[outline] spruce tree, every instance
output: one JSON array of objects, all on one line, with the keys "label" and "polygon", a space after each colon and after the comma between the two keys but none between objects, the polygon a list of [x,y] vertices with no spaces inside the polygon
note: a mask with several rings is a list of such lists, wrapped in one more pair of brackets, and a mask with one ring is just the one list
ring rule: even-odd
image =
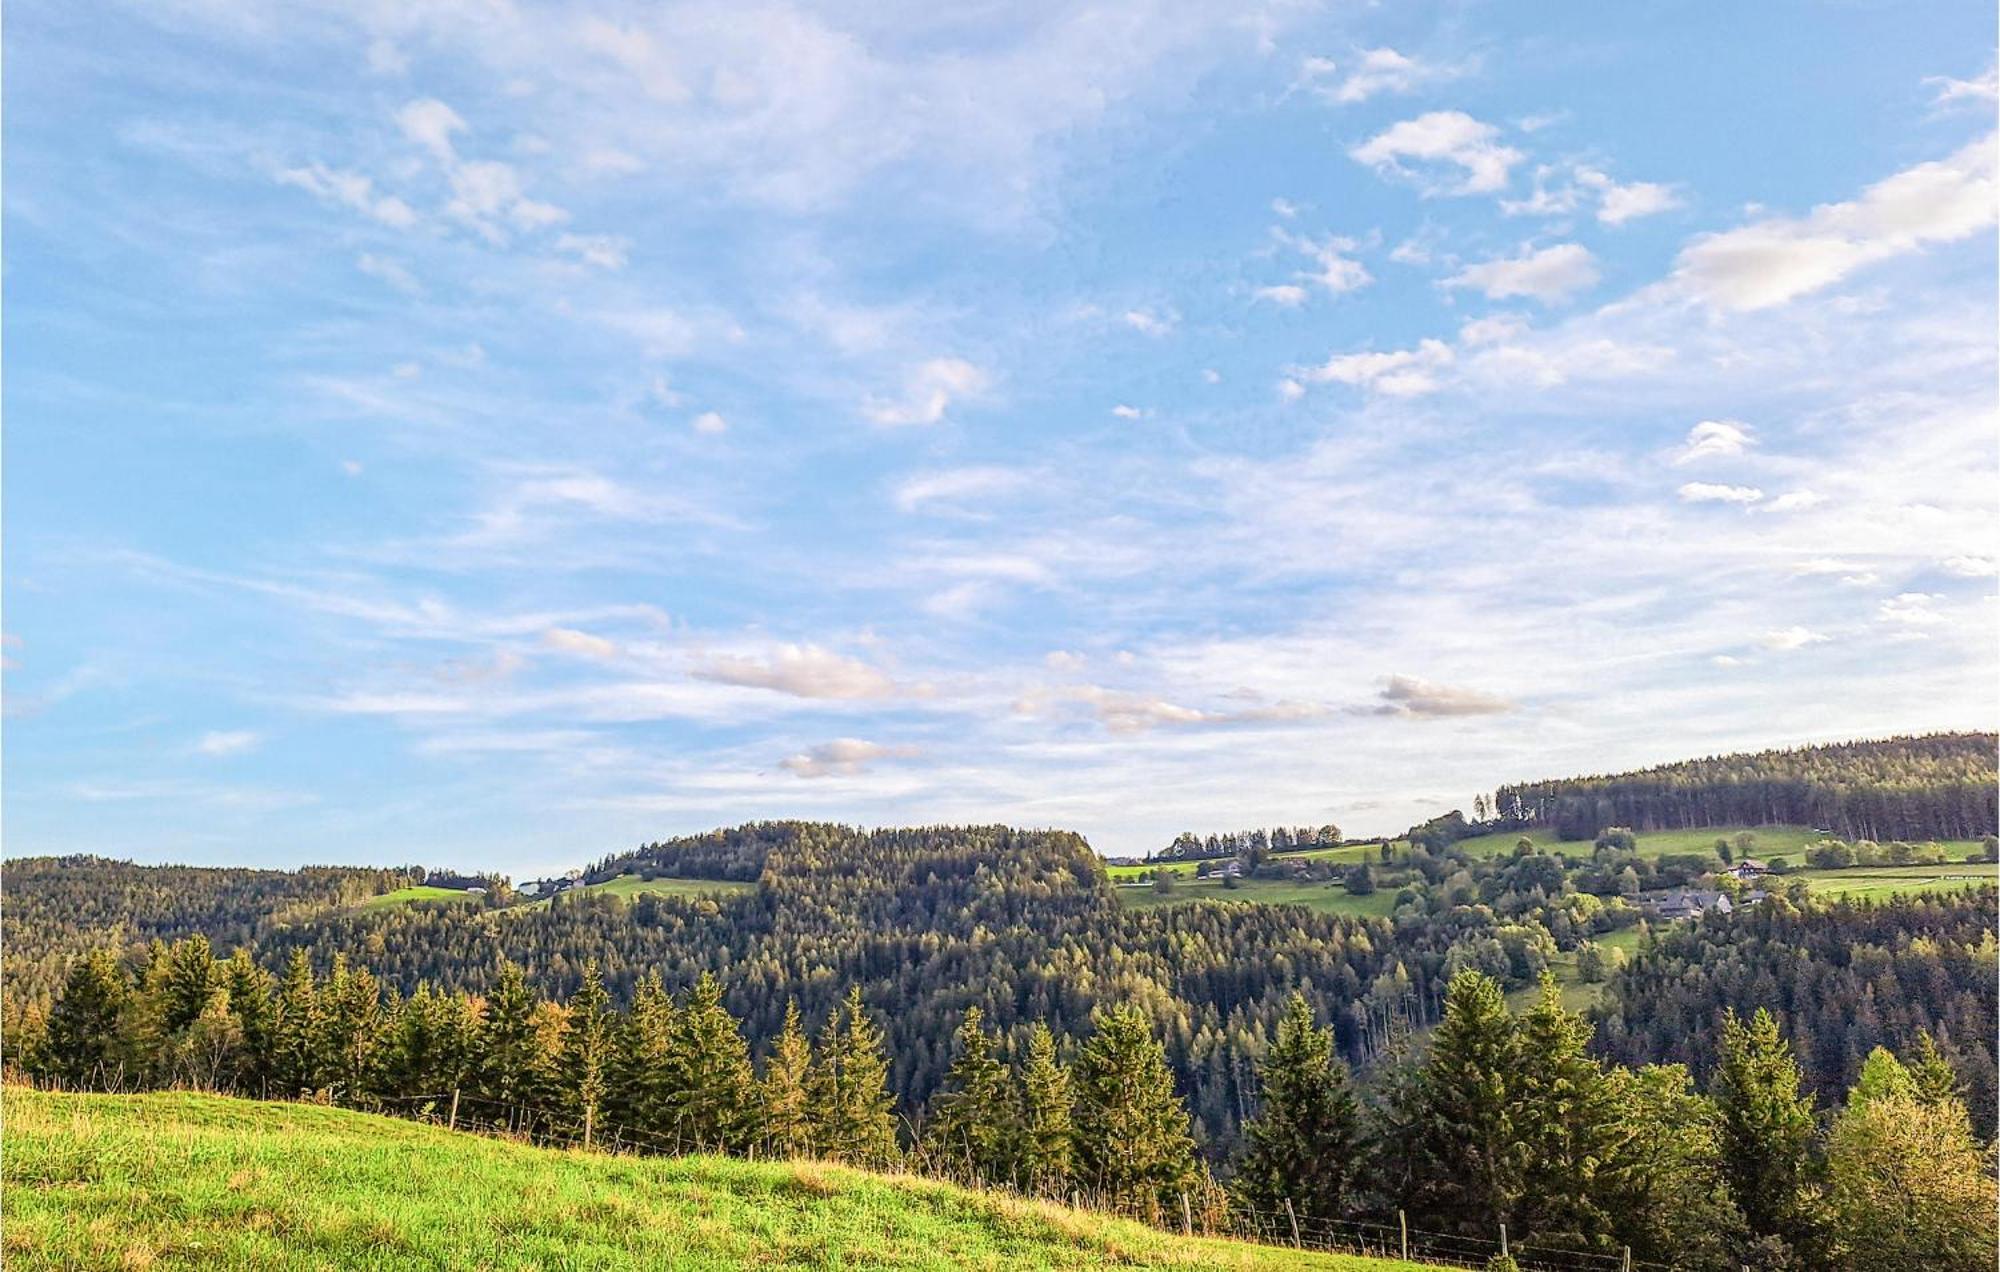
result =
[{"label": "spruce tree", "polygon": [[1918,1035],[1913,1057],[1907,1067],[1918,1099],[1923,1103],[1936,1105],[1961,1099],[1962,1093],[1956,1072],[1942,1054],[1934,1038],[1929,1033]]},{"label": "spruce tree", "polygon": [[1463,970],[1449,983],[1443,1017],[1432,1036],[1427,1061],[1404,1080],[1391,1083],[1389,1124],[1395,1132],[1381,1140],[1390,1178],[1398,1178],[1405,1205],[1420,1226],[1445,1227],[1455,1231],[1487,1233],[1511,1214],[1521,1193],[1521,1160],[1510,1087],[1519,1056],[1515,1031],[1498,984],[1481,972]]},{"label": "spruce tree", "polygon": [[650,1135],[666,1134],[671,1120],[672,1063],[677,1029],[675,1006],[656,970],[641,980],[635,990],[631,1008],[619,1022],[618,1039],[607,1103],[611,1120]]},{"label": "spruce tree", "polygon": [[1272,1045],[1256,1070],[1261,1093],[1257,1115],[1244,1127],[1247,1146],[1235,1182],[1235,1190],[1251,1208],[1276,1212],[1289,1201],[1300,1214],[1337,1219],[1344,1211],[1360,1142],[1357,1107],[1347,1069],[1336,1053],[1332,1030],[1318,1027],[1312,1007],[1300,992],[1290,995]]},{"label": "spruce tree", "polygon": [[1564,1009],[1554,976],[1544,973],[1537,1001],[1517,1022],[1517,1062],[1509,1089],[1515,1133],[1521,1145],[1521,1189],[1514,1215],[1514,1229],[1545,1244],[1576,1248],[1602,1242],[1612,1223],[1601,1202],[1598,1174],[1613,1153],[1620,1136],[1617,1105],[1602,1066],[1586,1054],[1593,1027],[1578,1014]]},{"label": "spruce tree", "polygon": [[1020,1077],[1021,1136],[1019,1144],[1021,1176],[1029,1188],[1040,1194],[1061,1196],[1070,1186],[1074,1176],[1074,1137],[1072,1095],[1069,1071],[1059,1062],[1053,1036],[1046,1025],[1038,1021],[1031,1029]]},{"label": "spruce tree", "polygon": [[1721,1060],[1712,1091],[1721,1111],[1724,1162],[1732,1195],[1754,1237],[1778,1237],[1796,1257],[1812,1261],[1822,1243],[1811,1149],[1817,1120],[1810,1098],[1800,1092],[1800,1070],[1769,1011],[1760,1008],[1747,1026],[1731,1010],[1723,1022]]},{"label": "spruce tree", "polygon": [[595,960],[586,961],[579,989],[570,997],[559,1077],[568,1112],[577,1121],[579,1131],[589,1137],[602,1119],[615,1045],[615,1018]]},{"label": "spruce tree", "polygon": [[1114,1206],[1152,1215],[1196,1175],[1188,1114],[1175,1090],[1174,1078],[1144,1010],[1134,1004],[1101,1011],[1096,1032],[1081,1050],[1072,1074],[1075,1092],[1074,1114],[1079,1173],[1085,1185],[1104,1195]]},{"label": "spruce tree", "polygon": [[1995,1266],[1995,1186],[1963,1107],[1955,1101],[1924,1102],[1906,1076],[1903,1083],[1878,1083],[1870,1094],[1857,1087],[1832,1127],[1827,1150],[1828,1197],[1837,1266],[1857,1272],[1895,1268],[1924,1269],[1928,1272],[1985,1272]]},{"label": "spruce tree", "polygon": [[671,1133],[685,1146],[700,1151],[743,1152],[756,1141],[759,1129],[754,1072],[738,1023],[723,1003],[721,989],[712,974],[704,972],[678,1014],[670,1070],[678,1087]]},{"label": "spruce tree", "polygon": [[1720,1115],[1713,1101],[1695,1091],[1685,1067],[1671,1065],[1613,1069],[1606,1077],[1619,1131],[1606,1162],[1597,1169],[1597,1194],[1610,1222],[1606,1231],[1620,1243],[1630,1245],[1637,1260],[1701,1272],[1737,1272],[1744,1231],[1741,1214],[1731,1202],[1723,1172]]},{"label": "spruce tree", "polygon": [[969,1181],[999,1184],[1013,1179],[1017,1121],[1009,1072],[995,1054],[996,1042],[984,1031],[982,1009],[970,1007],[957,1033],[957,1054],[940,1091],[932,1100],[931,1123],[926,1129],[926,1154],[944,1172]]},{"label": "spruce tree", "polygon": [[302,948],[292,952],[274,1000],[271,1033],[270,1077],[272,1093],[282,1098],[293,1098],[318,1090],[323,1084],[318,1042],[323,1031],[319,991],[308,955]]},{"label": "spruce tree", "polygon": [[813,1063],[811,1043],[803,1028],[796,1000],[788,1001],[782,1029],[767,1058],[759,1090],[763,1113],[763,1149],[770,1155],[785,1159],[809,1156],[813,1152],[811,1094]]},{"label": "spruce tree", "polygon": [[329,978],[321,993],[323,1031],[319,1049],[324,1067],[324,1081],[338,1101],[353,1105],[366,1105],[374,1094],[383,1014],[379,986],[373,975],[364,968],[350,968],[343,954],[336,953]]},{"label": "spruce tree", "polygon": [[246,947],[237,947],[223,969],[229,1010],[236,1020],[242,1038],[242,1059],[234,1084],[244,1094],[263,1096],[269,1080],[269,1059],[272,1052],[275,1009],[272,999],[272,977],[252,960]]},{"label": "spruce tree", "polygon": [[475,1077],[476,1095],[488,1106],[479,1110],[479,1116],[518,1125],[524,1114],[523,1109],[535,1103],[541,1092],[540,1051],[534,1000],[528,992],[520,966],[503,959],[487,999],[481,1028],[482,1050]]},{"label": "spruce tree", "polygon": [[814,1141],[821,1153],[835,1160],[871,1167],[887,1166],[898,1158],[897,1135],[882,1034],[867,1014],[859,985],[851,988],[841,1008],[826,1024],[812,1087],[815,1118]]},{"label": "spruce tree", "polygon": [[126,1043],[125,1027],[132,991],[124,970],[110,950],[98,949],[72,961],[61,995],[49,1014],[45,1036],[34,1063],[36,1074],[72,1089],[120,1090],[137,1078]]}]

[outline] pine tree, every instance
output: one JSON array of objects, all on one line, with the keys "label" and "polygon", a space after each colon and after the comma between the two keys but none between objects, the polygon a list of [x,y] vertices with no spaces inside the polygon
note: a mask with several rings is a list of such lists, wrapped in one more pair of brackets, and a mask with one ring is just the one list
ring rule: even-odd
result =
[{"label": "pine tree", "polygon": [[1614,1093],[1600,1064],[1586,1054],[1593,1027],[1578,1014],[1564,1009],[1556,979],[1545,971],[1536,1003],[1517,1021],[1517,1061],[1508,1092],[1514,1108],[1514,1131],[1522,1146],[1520,1199],[1514,1211],[1515,1230],[1548,1244],[1582,1248],[1603,1239],[1612,1222],[1600,1202],[1598,1173],[1612,1155],[1620,1135]]},{"label": "pine tree", "polygon": [[1345,1064],[1337,1057],[1332,1030],[1318,1027],[1312,1007],[1302,994],[1295,992],[1289,998],[1272,1045],[1256,1071],[1262,1094],[1257,1116],[1244,1127],[1247,1148],[1235,1180],[1236,1191],[1251,1208],[1275,1212],[1289,1201],[1300,1214],[1336,1219],[1343,1213],[1360,1143],[1357,1106]]},{"label": "pine tree", "polygon": [[215,959],[209,942],[205,936],[197,934],[175,944],[167,956],[159,982],[161,1027],[169,1037],[187,1028],[206,1010],[215,991],[225,988],[222,970]]},{"label": "pine tree", "polygon": [[520,1126],[528,1107],[535,1105],[544,1092],[540,1041],[537,1035],[536,1003],[528,991],[520,966],[503,959],[487,999],[481,1029],[483,1047],[475,1078],[476,1095],[487,1107],[480,1109],[480,1116],[505,1121],[511,1126]]},{"label": "pine tree", "polygon": [[1069,1188],[1074,1176],[1074,1145],[1072,1095],[1069,1072],[1058,1061],[1054,1039],[1046,1024],[1038,1022],[1031,1029],[1020,1077],[1021,1136],[1019,1146],[1021,1175],[1031,1189],[1043,1195],[1060,1195]]},{"label": "pine tree", "polygon": [[324,1084],[318,1046],[322,1032],[320,996],[308,955],[301,949],[293,951],[273,1002],[272,1045],[270,1063],[272,1093],[286,1099],[317,1090]]},{"label": "pine tree", "polygon": [[711,973],[703,973],[678,1014],[670,1068],[678,1087],[671,1133],[685,1145],[701,1151],[743,1152],[758,1138],[756,1087],[748,1049],[736,1020],[723,1004],[721,988]]},{"label": "pine tree", "polygon": [[813,1152],[810,1083],[813,1075],[812,1045],[803,1028],[796,999],[788,1002],[782,1028],[767,1059],[759,1090],[762,1104],[765,1153],[781,1158],[800,1158]]},{"label": "pine tree", "polygon": [[580,988],[570,997],[560,1072],[562,1095],[586,1140],[592,1139],[602,1116],[615,1046],[615,1020],[611,1012],[610,1001],[595,960],[585,963]]},{"label": "pine tree", "polygon": [[1510,1087],[1518,1058],[1516,1033],[1498,984],[1482,973],[1463,970],[1449,983],[1443,1017],[1433,1034],[1426,1063],[1391,1085],[1389,1123],[1395,1131],[1380,1139],[1388,1177],[1396,1181],[1406,1207],[1422,1224],[1484,1234],[1510,1215],[1521,1194],[1521,1162]]},{"label": "pine tree", "polygon": [[246,947],[238,947],[224,966],[223,975],[229,1010],[236,1021],[241,1037],[241,1061],[234,1079],[235,1088],[245,1094],[263,1096],[269,1081],[269,1059],[272,1052],[275,1009],[272,1000],[273,978],[252,960]]},{"label": "pine tree", "polygon": [[318,1049],[323,1066],[323,1080],[340,1102],[365,1106],[374,1095],[382,1019],[381,994],[374,976],[364,968],[349,968],[343,954],[336,953],[329,977],[320,994],[322,1033]]},{"label": "pine tree", "polygon": [[898,1158],[893,1096],[888,1089],[888,1070],[881,1031],[868,1016],[859,986],[853,986],[839,1011],[827,1021],[812,1086],[816,1120],[814,1140],[820,1152],[832,1159],[865,1166],[887,1166]]},{"label": "pine tree", "polygon": [[1721,1112],[1724,1161],[1732,1195],[1754,1236],[1777,1237],[1798,1257],[1811,1261],[1822,1244],[1811,1150],[1816,1121],[1811,1099],[1800,1092],[1800,1070],[1769,1011],[1760,1008],[1747,1026],[1731,1011],[1724,1020],[1721,1063],[1714,1084],[1714,1095]]},{"label": "pine tree", "polygon": [[1924,1103],[1933,1105],[1960,1100],[1963,1094],[1956,1073],[1942,1054],[1934,1038],[1929,1033],[1918,1035],[1914,1058],[1908,1067],[1917,1098]]},{"label": "pine tree", "polygon": [[35,1073],[73,1089],[119,1090],[137,1079],[124,1030],[133,991],[123,969],[109,950],[97,949],[72,961],[62,994],[49,1014],[45,1036],[34,1062]]},{"label": "pine tree", "polygon": [[1606,1162],[1598,1167],[1597,1193],[1610,1222],[1606,1231],[1622,1243],[1630,1245],[1637,1260],[1701,1272],[1737,1272],[1744,1230],[1741,1214],[1730,1200],[1723,1174],[1720,1115],[1712,1100],[1696,1092],[1684,1066],[1670,1065],[1612,1070],[1606,1077],[1619,1131]]},{"label": "pine tree", "polygon": [[632,1006],[620,1022],[607,1103],[610,1120],[633,1127],[649,1136],[667,1133],[671,1119],[672,1064],[677,1030],[675,1006],[656,970],[641,980],[634,993]]},{"label": "pine tree", "polygon": [[957,1055],[938,1095],[933,1098],[931,1124],[926,1128],[927,1154],[943,1171],[969,1181],[1000,1185],[1013,1179],[1018,1120],[1009,1072],[995,1054],[995,1042],[984,1030],[981,1008],[970,1007],[957,1033]]},{"label": "pine tree", "polygon": [[1191,1181],[1195,1172],[1188,1114],[1176,1093],[1173,1075],[1145,1012],[1134,1004],[1100,1012],[1096,1032],[1081,1051],[1074,1069],[1076,1143],[1081,1179],[1117,1206],[1152,1214],[1176,1191]]}]

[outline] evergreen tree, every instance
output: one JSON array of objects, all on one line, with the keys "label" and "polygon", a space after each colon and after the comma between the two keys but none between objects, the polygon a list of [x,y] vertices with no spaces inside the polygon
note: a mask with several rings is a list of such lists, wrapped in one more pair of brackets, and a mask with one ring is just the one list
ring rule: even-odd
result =
[{"label": "evergreen tree", "polygon": [[1895,1268],[1925,1269],[1929,1272],[1987,1272],[1996,1262],[1994,1183],[1963,1107],[1955,1101],[1925,1102],[1905,1074],[1903,1083],[1883,1082],[1865,1095],[1859,1087],[1835,1121],[1827,1147],[1829,1200],[1838,1266],[1858,1272]]},{"label": "evergreen tree", "polygon": [[304,950],[294,950],[273,1002],[270,1068],[272,1094],[288,1099],[319,1089],[323,1084],[319,1044],[323,1031],[319,991],[308,955]]},{"label": "evergreen tree", "polygon": [[812,1086],[816,1120],[813,1139],[821,1152],[832,1159],[866,1166],[886,1166],[898,1158],[896,1130],[882,1035],[865,1010],[859,985],[850,990],[840,1011],[827,1022]]},{"label": "evergreen tree", "polygon": [[1593,1027],[1579,1015],[1564,1008],[1555,978],[1545,971],[1537,1001],[1517,1022],[1517,1062],[1507,1092],[1513,1107],[1514,1132],[1521,1144],[1521,1185],[1514,1229],[1544,1244],[1580,1248],[1602,1241],[1612,1222],[1600,1203],[1598,1173],[1612,1155],[1620,1133],[1614,1094],[1599,1063],[1586,1054]]},{"label": "evergreen tree", "polygon": [[1721,1112],[1724,1161],[1731,1192],[1753,1236],[1779,1238],[1797,1259],[1813,1260],[1821,1242],[1811,1149],[1816,1121],[1811,1099],[1801,1094],[1799,1069],[1770,1012],[1760,1008],[1747,1026],[1732,1011],[1724,1021],[1721,1060],[1713,1091]]},{"label": "evergreen tree", "polygon": [[382,1020],[381,994],[377,981],[366,969],[349,967],[344,956],[336,953],[328,980],[321,992],[321,1014],[322,1036],[318,1050],[324,1064],[323,1081],[341,1103],[365,1105],[374,1094]]},{"label": "evergreen tree", "polygon": [[1485,1234],[1510,1215],[1521,1195],[1521,1153],[1510,1090],[1518,1059],[1516,1032],[1498,985],[1482,972],[1462,971],[1449,982],[1443,1018],[1431,1037],[1428,1060],[1404,1081],[1391,1083],[1389,1119],[1392,1133],[1378,1138],[1390,1179],[1396,1180],[1407,1209],[1421,1225]]},{"label": "evergreen tree", "polygon": [[671,1120],[674,1054],[676,1043],[676,1009],[656,970],[641,980],[634,994],[631,1007],[620,1022],[608,1104],[611,1119],[649,1134],[666,1134]]},{"label": "evergreen tree", "polygon": [[1072,1093],[1069,1072],[1058,1060],[1054,1038],[1047,1025],[1038,1021],[1031,1029],[1021,1073],[1021,1121],[1020,1156],[1021,1176],[1031,1189],[1044,1195],[1061,1195],[1070,1186],[1075,1173]]},{"label": "evergreen tree", "polygon": [[995,1055],[995,1041],[984,1031],[982,1009],[970,1006],[957,1033],[957,1055],[938,1095],[932,1100],[930,1125],[926,1128],[927,1154],[944,1172],[969,1181],[999,1184],[1013,1179],[1018,1122],[1009,1070]]},{"label": "evergreen tree", "polygon": [[602,1115],[613,1064],[616,1040],[615,1019],[595,959],[586,962],[579,989],[570,997],[560,1070],[561,1091],[569,1110],[587,1139],[592,1137]]},{"label": "evergreen tree", "polygon": [[811,1094],[813,1063],[811,1043],[803,1028],[796,999],[787,1003],[783,1026],[766,1061],[760,1091],[763,1114],[764,1151],[779,1158],[801,1158],[813,1152]]},{"label": "evergreen tree", "polygon": [[120,1090],[138,1079],[127,1046],[125,1026],[132,990],[123,968],[109,950],[97,949],[71,962],[68,978],[48,1018],[45,1036],[34,1063],[36,1074],[72,1089]]},{"label": "evergreen tree", "polygon": [[1742,1217],[1730,1199],[1723,1171],[1720,1114],[1713,1101],[1695,1091],[1685,1067],[1674,1065],[1612,1070],[1606,1078],[1619,1132],[1607,1159],[1598,1169],[1597,1194],[1609,1221],[1606,1231],[1621,1243],[1630,1245],[1636,1259],[1699,1272],[1737,1272],[1744,1231]]},{"label": "evergreen tree", "polygon": [[503,959],[485,1006],[481,1029],[483,1046],[475,1077],[476,1095],[489,1106],[480,1111],[480,1116],[506,1120],[510,1126],[520,1124],[523,1108],[535,1104],[543,1090],[535,1001],[529,993],[520,966]]},{"label": "evergreen tree", "polygon": [[704,972],[677,1016],[670,1070],[678,1087],[670,1133],[681,1143],[701,1151],[743,1152],[759,1138],[757,1091],[749,1053],[737,1022],[724,1005],[719,985],[712,975]]},{"label": "evergreen tree", "polygon": [[253,961],[247,948],[237,947],[223,968],[229,1010],[235,1019],[241,1036],[242,1059],[234,1079],[236,1088],[244,1094],[264,1096],[270,1077],[269,1062],[273,1049],[275,1009],[272,999],[273,978]]},{"label": "evergreen tree", "polygon": [[1188,1113],[1175,1092],[1174,1077],[1145,1012],[1134,1004],[1101,1011],[1094,1036],[1083,1047],[1073,1071],[1075,1132],[1080,1178],[1116,1206],[1152,1213],[1195,1174]]},{"label": "evergreen tree", "polygon": [[1301,1214],[1335,1219],[1344,1212],[1360,1143],[1357,1108],[1345,1064],[1337,1057],[1332,1030],[1318,1028],[1310,1002],[1296,991],[1289,998],[1274,1042],[1256,1071],[1262,1092],[1258,1114],[1245,1128],[1248,1146],[1234,1183],[1238,1194],[1254,1209],[1277,1211],[1289,1200]]},{"label": "evergreen tree", "polygon": [[206,937],[197,934],[175,944],[167,955],[158,983],[160,998],[160,1026],[169,1037],[189,1027],[208,1007],[214,991],[226,988],[223,975]]},{"label": "evergreen tree", "polygon": [[1932,1035],[1925,1033],[1918,1036],[1914,1058],[1908,1067],[1917,1098],[1924,1103],[1935,1105],[1962,1099],[1962,1092],[1956,1073],[1941,1053]]}]

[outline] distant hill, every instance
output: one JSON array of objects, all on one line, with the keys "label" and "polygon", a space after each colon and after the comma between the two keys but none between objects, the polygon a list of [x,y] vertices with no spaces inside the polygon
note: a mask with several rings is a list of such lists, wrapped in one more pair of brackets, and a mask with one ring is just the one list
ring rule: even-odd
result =
[{"label": "distant hill", "polygon": [[1707,757],[1618,774],[1563,778],[1501,786],[1494,796],[1494,810],[1501,820],[1517,825],[1554,827],[1565,839],[1588,839],[1609,825],[1641,830],[1669,830],[1735,824],[1791,824],[1815,827],[1841,837],[1883,840],[1976,839],[2000,827],[2000,800],[1996,800],[1996,734],[1956,732]]},{"label": "distant hill", "polygon": [[265,1103],[181,1092],[136,1096],[62,1095],[9,1086],[3,1095],[7,1133],[4,1254],[9,1269],[108,1267],[240,1269],[507,1267],[670,1268],[1189,1268],[1271,1272],[1415,1272],[1417,1265],[1174,1235],[1093,1213],[925,1180],[813,1163],[752,1162],[718,1157],[632,1158],[541,1149],[391,1118],[311,1105]]}]

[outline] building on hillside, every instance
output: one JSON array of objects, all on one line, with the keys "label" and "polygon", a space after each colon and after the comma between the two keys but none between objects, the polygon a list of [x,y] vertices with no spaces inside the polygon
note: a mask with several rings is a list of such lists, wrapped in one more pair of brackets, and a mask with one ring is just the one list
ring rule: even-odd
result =
[{"label": "building on hillside", "polygon": [[1678,889],[1641,899],[1641,907],[1652,916],[1662,920],[1697,918],[1710,912],[1731,913],[1734,907],[1728,895],[1722,891],[1695,889]]},{"label": "building on hillside", "polygon": [[1722,873],[1729,875],[1741,881],[1748,882],[1762,877],[1770,872],[1766,864],[1753,858],[1747,857],[1722,870]]}]

